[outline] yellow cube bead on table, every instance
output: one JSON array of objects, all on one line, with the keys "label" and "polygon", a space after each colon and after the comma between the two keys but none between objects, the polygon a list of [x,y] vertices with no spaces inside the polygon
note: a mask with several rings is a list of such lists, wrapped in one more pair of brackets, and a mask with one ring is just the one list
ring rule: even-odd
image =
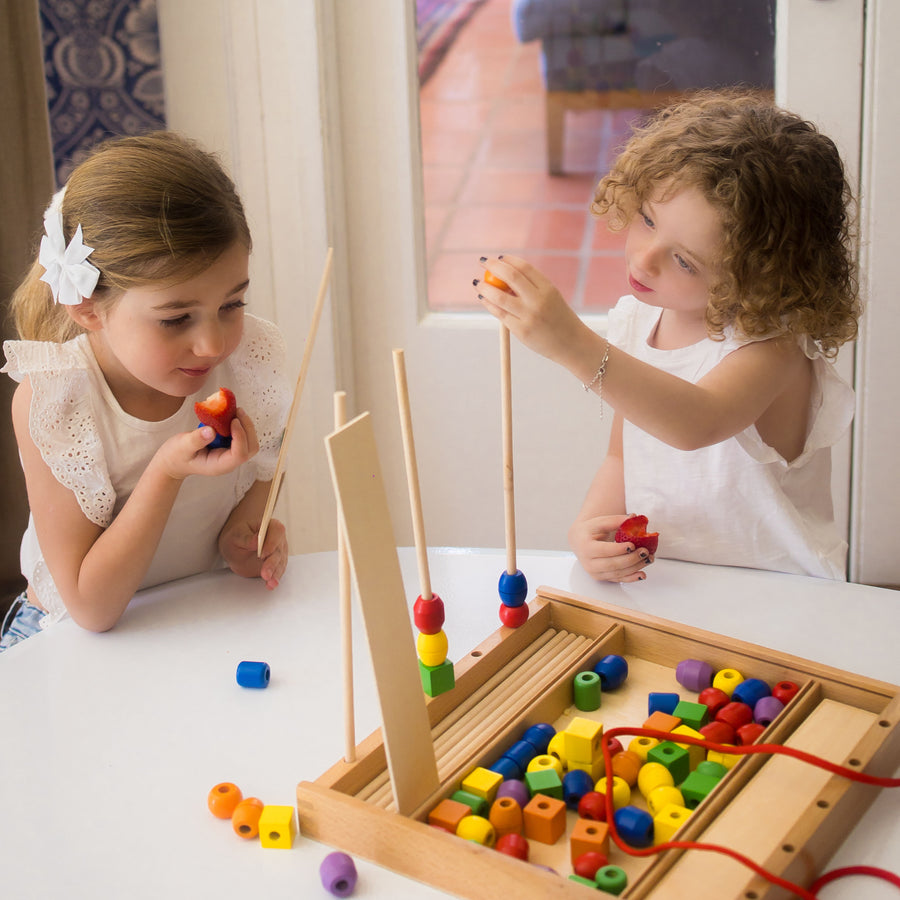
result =
[{"label": "yellow cube bead on table", "polygon": [[705,740],[704,735],[692,728],[686,725],[680,725],[671,732],[673,741],[688,752],[690,769],[693,771],[697,766],[707,758],[707,752],[705,748],[699,745],[684,743],[679,743],[677,739],[677,735],[684,735],[702,740]]},{"label": "yellow cube bead on table", "polygon": [[565,757],[569,764],[573,762],[588,763],[594,762],[598,757],[602,757],[601,748],[601,742],[603,731],[603,723],[582,717],[574,717],[569,725],[563,732],[565,739]]},{"label": "yellow cube bead on table", "polygon": [[297,832],[297,828],[294,813],[294,807],[278,805],[265,805],[261,814],[258,825],[260,842],[262,846],[267,848],[288,849],[292,847],[293,839]]},{"label": "yellow cube bead on table", "polygon": [[499,788],[503,781],[503,776],[483,767],[477,767],[463,779],[461,786],[463,790],[485,799],[489,803],[493,803]]},{"label": "yellow cube bead on table", "polygon": [[676,833],[690,816],[692,811],[676,804],[671,803],[663,807],[654,817],[654,844],[660,844],[672,840]]}]

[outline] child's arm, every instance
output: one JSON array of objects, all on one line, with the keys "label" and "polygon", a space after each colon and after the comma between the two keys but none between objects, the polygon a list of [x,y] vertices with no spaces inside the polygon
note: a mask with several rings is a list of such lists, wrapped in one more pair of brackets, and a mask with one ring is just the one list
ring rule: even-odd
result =
[{"label": "child's arm", "polygon": [[[793,381],[804,376],[801,367],[809,364],[792,341],[766,340],[748,344],[733,352],[695,385],[664,372],[611,346],[602,385],[603,395],[624,417],[648,433],[678,449],[689,450],[711,445],[733,436],[756,422]],[[526,346],[565,367],[583,383],[590,383],[606,352],[606,341],[584,324],[552,284],[540,272],[520,258],[505,256],[503,260],[487,260],[490,270],[509,285],[514,295],[481,281],[477,287],[487,309]]]},{"label": "child's arm", "polygon": [[645,549],[636,552],[632,543],[615,543],[614,536],[617,529],[628,516],[624,513],[625,503],[622,445],[622,416],[616,413],[614,420],[607,454],[590,487],[581,509],[568,534],[570,546],[586,572],[597,580],[628,582],[642,580],[645,576],[643,570],[652,560]]},{"label": "child's arm", "polygon": [[241,412],[232,425],[232,448],[207,452],[206,446],[214,437],[214,430],[208,427],[173,436],[164,443],[151,460],[122,509],[105,529],[91,522],[82,511],[73,492],[59,482],[43,460],[31,436],[29,422],[32,389],[26,378],[15,391],[12,407],[13,421],[25,477],[29,502],[44,560],[70,615],[81,626],[93,631],[105,631],[114,626],[137,590],[151,562],[184,478],[189,474],[216,475],[231,471],[257,453],[258,445],[252,423]]},{"label": "child's arm", "polygon": [[276,519],[272,519],[267,530],[261,559],[257,557],[258,535],[267,500],[270,483],[257,481],[234,509],[220,532],[218,543],[220,553],[225,561],[236,574],[246,577],[260,577],[269,589],[276,588],[287,566],[288,547],[284,525]]}]

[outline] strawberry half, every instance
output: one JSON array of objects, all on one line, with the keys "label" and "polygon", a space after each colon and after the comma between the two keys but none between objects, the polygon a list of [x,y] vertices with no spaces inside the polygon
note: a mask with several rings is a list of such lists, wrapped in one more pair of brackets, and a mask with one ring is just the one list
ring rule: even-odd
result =
[{"label": "strawberry half", "polygon": [[657,532],[649,533],[645,530],[649,520],[646,516],[638,515],[626,519],[620,526],[615,535],[615,542],[632,542],[636,548],[646,548],[650,554],[654,554],[658,546],[659,536]]},{"label": "strawberry half", "polygon": [[229,438],[231,423],[236,414],[236,403],[234,393],[227,388],[220,388],[217,392],[211,395],[203,401],[196,402],[194,406],[195,414],[202,425],[208,425],[214,428],[218,435]]}]

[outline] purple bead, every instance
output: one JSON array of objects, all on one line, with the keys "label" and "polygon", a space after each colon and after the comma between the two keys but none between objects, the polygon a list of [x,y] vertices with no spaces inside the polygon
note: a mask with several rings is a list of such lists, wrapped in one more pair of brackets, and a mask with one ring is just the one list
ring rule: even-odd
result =
[{"label": "purple bead", "polygon": [[760,724],[767,726],[777,717],[784,708],[784,704],[779,700],[772,696],[766,696],[759,699],[754,706],[754,721]]},{"label": "purple bead", "polygon": [[511,798],[523,809],[529,802],[531,798],[529,790],[527,786],[523,781],[516,779],[512,779],[503,782],[499,787],[496,795],[496,799],[507,797]]},{"label": "purple bead", "polygon": [[763,680],[756,678],[751,678],[743,681],[735,687],[732,696],[733,701],[744,703],[752,707],[762,698],[770,695],[771,691],[768,685]]},{"label": "purple bead", "polygon": [[326,856],[320,866],[320,877],[323,885],[334,897],[348,897],[353,893],[357,880],[357,872],[353,860],[348,854],[337,851]]},{"label": "purple bead", "polygon": [[704,689],[711,686],[714,675],[713,667],[705,662],[692,659],[680,661],[676,668],[676,680],[687,689],[698,693]]}]

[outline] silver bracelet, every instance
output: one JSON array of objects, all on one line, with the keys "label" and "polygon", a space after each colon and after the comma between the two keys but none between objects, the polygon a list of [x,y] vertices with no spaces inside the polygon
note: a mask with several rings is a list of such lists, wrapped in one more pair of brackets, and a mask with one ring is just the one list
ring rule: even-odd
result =
[{"label": "silver bracelet", "polygon": [[610,344],[607,339],[604,354],[599,367],[590,381],[581,385],[586,393],[591,391],[596,387],[596,392],[601,402],[600,413],[601,419],[603,412],[602,400],[603,402],[602,389],[603,377],[605,374],[608,361]]}]

